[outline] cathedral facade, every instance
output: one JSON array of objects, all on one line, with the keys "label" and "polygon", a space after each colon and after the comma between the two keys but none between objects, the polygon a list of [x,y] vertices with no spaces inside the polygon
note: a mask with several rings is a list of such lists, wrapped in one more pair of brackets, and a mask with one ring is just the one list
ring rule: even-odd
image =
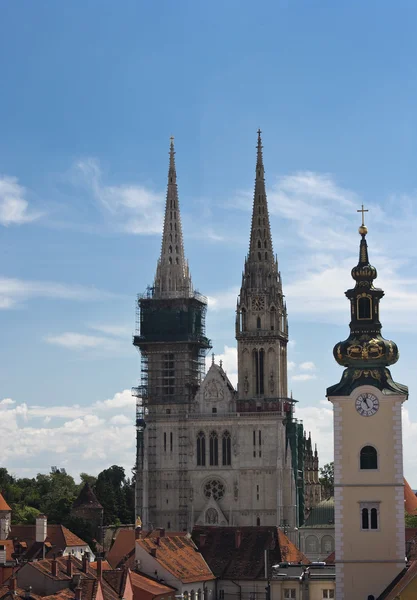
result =
[{"label": "cathedral facade", "polygon": [[[174,145],[171,139],[167,194],[161,255],[157,265],[154,285],[138,298],[138,327],[133,344],[140,350],[142,359],[141,385],[137,390],[137,436],[136,513],[145,529],[162,527],[173,530],[191,530],[194,525],[245,526],[279,525],[291,534],[303,521],[305,496],[309,506],[320,499],[318,480],[318,456],[313,457],[302,426],[294,417],[294,400],[288,394],[287,369],[288,321],[278,263],[273,250],[265,183],[260,130],[258,136],[255,184],[249,251],[245,260],[240,294],[237,300],[236,335],[238,354],[238,386],[235,390],[221,364],[212,363],[204,378],[205,357],[212,344],[205,334],[206,299],[193,289],[189,268],[185,256],[177,187]],[[315,477],[304,477],[314,469]]]}]

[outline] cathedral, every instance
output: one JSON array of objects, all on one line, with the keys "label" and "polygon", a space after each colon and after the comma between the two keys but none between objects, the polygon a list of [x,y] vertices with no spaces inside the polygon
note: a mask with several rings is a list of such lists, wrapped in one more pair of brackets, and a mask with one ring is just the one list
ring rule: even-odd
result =
[{"label": "cathedral", "polygon": [[235,323],[238,357],[238,387],[234,388],[223,368],[214,358],[205,377],[205,358],[212,345],[205,332],[207,299],[194,290],[188,263],[185,257],[177,184],[174,143],[171,137],[167,191],[161,253],[156,269],[154,284],[137,299],[137,328],[133,341],[141,355],[141,385],[134,390],[137,400],[136,514],[145,530],[161,527],[177,531],[191,530],[195,525],[232,526],[280,526],[291,536],[303,522],[306,512],[320,500],[318,453],[312,449],[311,436],[307,438],[302,424],[294,417],[295,401],[288,392],[287,369],[288,317],[277,259],[274,255],[265,185],[261,132],[258,132],[255,185],[248,255],[245,259]]}]

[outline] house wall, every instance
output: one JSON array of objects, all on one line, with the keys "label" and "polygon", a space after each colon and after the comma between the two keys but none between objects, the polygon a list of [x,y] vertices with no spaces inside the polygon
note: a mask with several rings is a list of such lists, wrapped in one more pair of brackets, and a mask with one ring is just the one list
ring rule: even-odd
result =
[{"label": "house wall", "polygon": [[63,589],[67,588],[69,584],[69,580],[56,580],[44,574],[34,567],[30,563],[26,563],[16,572],[17,586],[24,589],[31,586],[34,593],[44,596],[51,595]]}]

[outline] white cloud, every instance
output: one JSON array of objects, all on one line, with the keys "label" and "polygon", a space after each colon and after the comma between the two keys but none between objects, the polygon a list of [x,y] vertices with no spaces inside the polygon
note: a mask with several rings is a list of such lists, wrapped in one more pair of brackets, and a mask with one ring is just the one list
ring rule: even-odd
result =
[{"label": "white cloud", "polygon": [[57,345],[72,349],[87,349],[101,347],[108,342],[107,338],[97,336],[87,335],[70,332],[66,332],[57,336],[46,336],[45,341],[51,344]]},{"label": "white cloud", "polygon": [[114,226],[119,230],[134,234],[157,234],[162,231],[164,199],[164,193],[155,192],[141,185],[105,185],[102,181],[102,173],[99,161],[93,158],[89,158],[77,162],[76,167],[77,171],[81,174],[85,182],[92,191]]},{"label": "white cloud", "polygon": [[109,324],[93,324],[88,327],[94,330],[107,335],[111,336],[124,338],[132,336],[132,329],[130,326],[126,326]]},{"label": "white cloud", "polygon": [[239,287],[234,287],[227,290],[218,292],[208,296],[208,306],[210,310],[218,311],[232,309],[236,308],[237,299],[239,294]]},{"label": "white cloud", "polygon": [[21,471],[20,464],[25,463],[24,474],[30,476],[40,472],[49,472],[53,455],[58,458],[53,460],[61,467],[65,467],[71,474],[77,475],[82,471],[96,473],[112,464],[119,464],[125,468],[129,477],[135,458],[135,400],[131,395],[130,390],[124,390],[108,400],[98,401],[88,406],[33,406],[29,403],[18,404],[7,399],[0,401],[0,438],[2,442],[2,463],[12,473]]},{"label": "white cloud", "polygon": [[7,226],[10,225],[27,223],[35,220],[41,217],[41,213],[33,211],[29,209],[29,204],[25,197],[26,195],[26,189],[18,183],[18,179],[14,177],[0,176],[0,224]]},{"label": "white cloud", "polygon": [[292,361],[288,361],[287,364],[287,370],[290,371],[294,370],[296,367],[296,363]]},{"label": "white cloud", "polygon": [[78,301],[97,301],[117,296],[115,294],[100,290],[93,287],[86,287],[78,285],[63,284],[55,282],[23,280],[11,278],[0,277],[0,309],[6,309],[13,308],[25,301],[31,298],[49,298]]},{"label": "white cloud", "polygon": [[300,364],[299,367],[301,370],[312,371],[316,370],[316,367],[313,361],[308,361]]},{"label": "white cloud", "polygon": [[302,374],[296,374],[291,376],[291,380],[293,381],[297,381],[301,382],[316,379],[316,375],[312,374],[304,373],[300,373]]}]

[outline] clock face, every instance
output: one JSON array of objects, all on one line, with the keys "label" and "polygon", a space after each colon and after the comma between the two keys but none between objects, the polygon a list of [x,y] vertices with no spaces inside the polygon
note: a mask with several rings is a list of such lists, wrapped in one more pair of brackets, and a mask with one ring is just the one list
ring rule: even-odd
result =
[{"label": "clock face", "polygon": [[370,393],[363,393],[356,398],[355,405],[356,409],[359,414],[366,417],[372,416],[378,411],[379,407],[379,402],[378,398],[374,395]]},{"label": "clock face", "polygon": [[259,311],[264,310],[265,304],[265,300],[263,296],[254,296],[252,300],[252,309],[256,311]]}]

